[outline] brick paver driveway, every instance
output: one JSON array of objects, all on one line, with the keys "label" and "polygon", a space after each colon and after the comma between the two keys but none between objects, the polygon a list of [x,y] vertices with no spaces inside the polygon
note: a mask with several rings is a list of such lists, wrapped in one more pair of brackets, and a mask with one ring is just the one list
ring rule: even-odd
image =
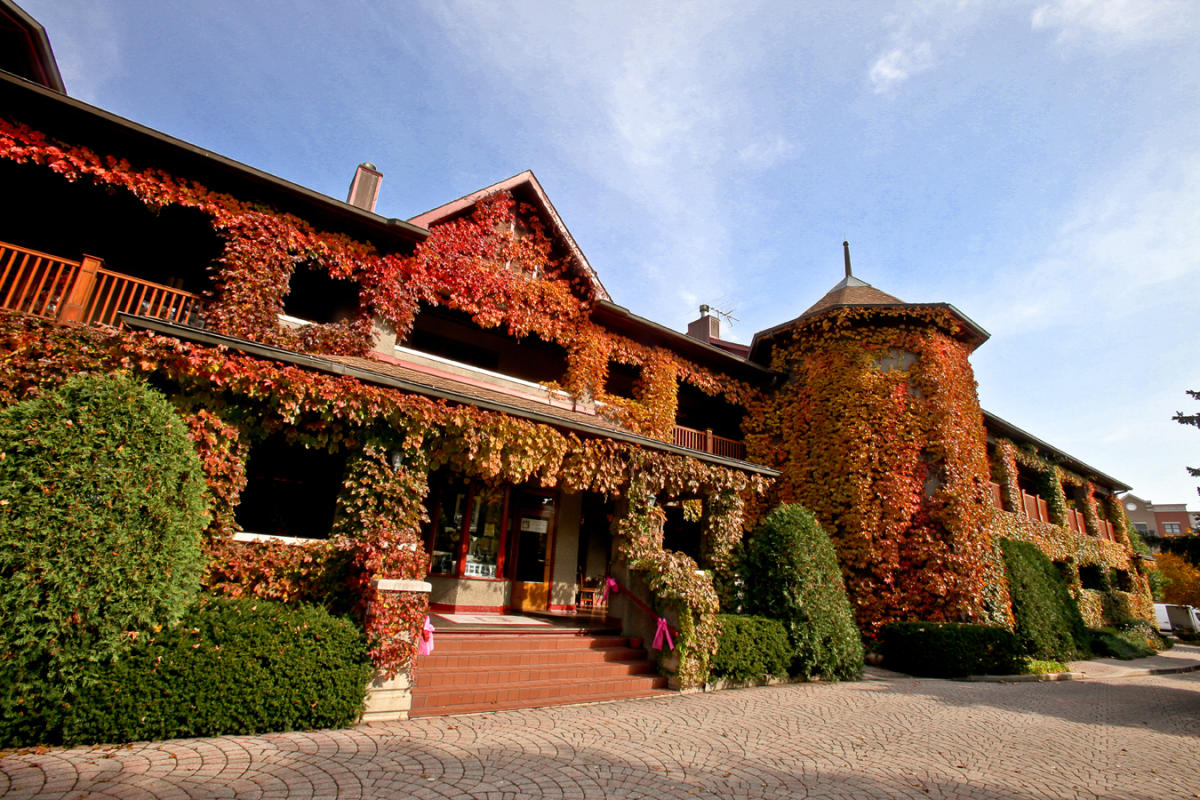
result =
[{"label": "brick paver driveway", "polygon": [[981,684],[904,678],[835,685],[793,685],[605,704],[421,720],[347,730],[6,754],[0,761],[0,795],[12,798],[409,798],[656,798],[737,797],[762,798],[1120,798],[1127,800],[1200,797],[1200,673],[1058,683]]}]

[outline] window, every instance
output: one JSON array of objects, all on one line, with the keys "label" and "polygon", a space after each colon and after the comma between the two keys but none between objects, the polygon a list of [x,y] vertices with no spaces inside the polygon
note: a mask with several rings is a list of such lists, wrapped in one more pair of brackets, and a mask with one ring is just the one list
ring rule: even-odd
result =
[{"label": "window", "polygon": [[496,578],[501,576],[503,545],[505,538],[504,512],[507,504],[508,492],[506,487],[488,487],[480,482],[444,476],[430,481],[437,487],[431,493],[431,530],[428,538],[431,555],[430,574],[472,578]]},{"label": "window", "polygon": [[1133,523],[1136,530],[1140,533],[1144,534],[1149,533],[1149,528],[1147,524],[1148,523],[1140,522]]},{"label": "window", "polygon": [[1168,522],[1164,522],[1163,527],[1164,535],[1180,535],[1182,531],[1180,523]]},{"label": "window", "polygon": [[236,519],[243,532],[312,539],[323,539],[328,537],[333,521],[344,472],[345,460],[343,454],[306,448],[301,445],[288,443],[282,436],[274,436],[252,446],[247,463],[247,483],[236,511]]},{"label": "window", "polygon": [[1106,587],[1106,583],[1103,570],[1099,565],[1085,565],[1079,567],[1080,581],[1083,589],[1094,590],[1104,590]]},{"label": "window", "polygon": [[354,280],[333,278],[326,270],[307,264],[297,266],[290,280],[288,293],[284,300],[284,314],[313,323],[323,324],[339,322],[354,315],[359,307],[359,285]]}]

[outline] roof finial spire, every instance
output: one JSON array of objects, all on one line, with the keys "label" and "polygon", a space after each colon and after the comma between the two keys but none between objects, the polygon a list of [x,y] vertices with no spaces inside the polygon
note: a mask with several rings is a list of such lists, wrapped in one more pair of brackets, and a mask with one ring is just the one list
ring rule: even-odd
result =
[{"label": "roof finial spire", "polygon": [[843,241],[845,272],[845,277],[848,278],[852,277],[851,262],[848,241]]}]

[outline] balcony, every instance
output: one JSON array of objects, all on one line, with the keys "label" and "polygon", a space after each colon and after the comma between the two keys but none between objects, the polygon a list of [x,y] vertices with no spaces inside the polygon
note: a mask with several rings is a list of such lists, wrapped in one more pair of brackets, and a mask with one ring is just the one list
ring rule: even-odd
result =
[{"label": "balcony", "polygon": [[195,294],[105,269],[101,260],[88,256],[79,261],[72,261],[0,241],[0,310],[12,311],[58,322],[77,322],[88,324],[115,325],[119,313],[148,316],[182,324],[193,324],[199,317],[200,298]]},{"label": "balcony", "polygon": [[728,458],[740,460],[746,460],[746,448],[743,442],[715,435],[709,430],[698,430],[677,425],[674,428],[673,443],[678,446]]}]

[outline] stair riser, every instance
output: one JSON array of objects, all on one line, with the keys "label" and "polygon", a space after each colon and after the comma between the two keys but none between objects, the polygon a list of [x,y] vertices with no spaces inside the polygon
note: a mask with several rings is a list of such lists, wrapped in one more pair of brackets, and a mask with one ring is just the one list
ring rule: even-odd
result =
[{"label": "stair riser", "polygon": [[532,650],[550,652],[566,650],[591,650],[630,646],[629,638],[623,637],[605,637],[598,639],[589,639],[577,637],[555,637],[537,636],[515,637],[508,636],[487,639],[466,634],[434,634],[436,651],[441,652],[466,653],[489,653],[497,650],[510,651],[527,651]]},{"label": "stair riser", "polygon": [[654,666],[652,662],[635,662],[575,667],[538,667],[527,669],[450,670],[438,671],[423,671],[414,676],[414,685],[424,690],[445,687],[491,686],[536,681],[558,680],[567,683],[586,683],[590,681],[626,676],[645,676],[653,673]]},{"label": "stair riser", "polygon": [[464,654],[445,654],[439,653],[418,657],[416,665],[417,674],[429,670],[510,668],[591,664],[598,664],[644,660],[646,656],[645,652],[625,648],[602,651],[565,651],[549,653],[540,652],[520,653]]},{"label": "stair riser", "polygon": [[577,702],[591,702],[610,699],[653,695],[665,690],[666,678],[647,678],[632,682],[598,683],[585,689],[578,687],[511,687],[484,691],[460,693],[448,691],[413,697],[412,712],[453,713],[455,709],[465,706],[478,706],[486,710],[490,708],[516,708]]}]

